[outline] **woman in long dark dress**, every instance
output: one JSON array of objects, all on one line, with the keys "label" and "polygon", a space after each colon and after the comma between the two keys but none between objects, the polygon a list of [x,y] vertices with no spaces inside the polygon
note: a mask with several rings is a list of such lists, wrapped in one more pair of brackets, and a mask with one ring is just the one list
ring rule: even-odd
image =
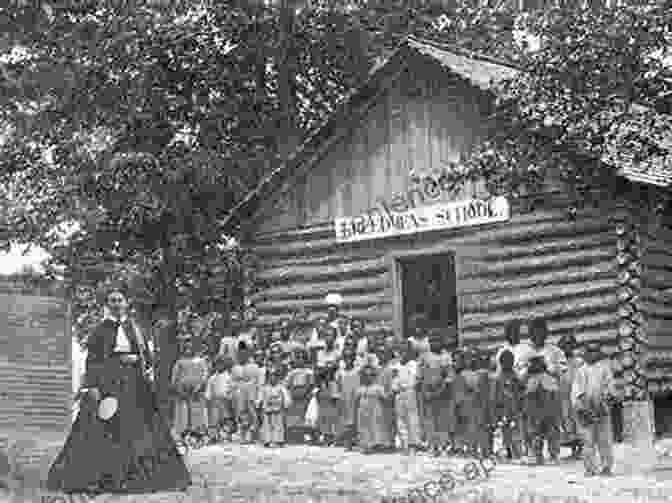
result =
[{"label": "woman in long dark dress", "polygon": [[[138,493],[185,490],[190,484],[189,472],[170,434],[169,428],[157,409],[156,399],[152,386],[152,351],[137,325],[126,316],[128,298],[120,287],[108,292],[106,302],[109,313],[87,340],[88,351],[80,411],[62,450],[52,465],[48,475],[47,489],[69,493]],[[113,405],[116,398],[116,412]]]}]

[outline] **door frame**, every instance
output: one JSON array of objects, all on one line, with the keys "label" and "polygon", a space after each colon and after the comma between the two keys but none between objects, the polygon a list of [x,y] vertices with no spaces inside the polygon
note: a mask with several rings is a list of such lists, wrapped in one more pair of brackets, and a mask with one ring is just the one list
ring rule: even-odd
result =
[{"label": "door frame", "polygon": [[458,279],[460,275],[457,249],[453,246],[440,247],[432,246],[427,246],[429,247],[405,251],[399,251],[389,252],[386,257],[391,277],[393,308],[393,330],[395,334],[400,334],[405,340],[408,336],[404,332],[404,310],[402,276],[402,267],[404,263],[430,256],[445,255],[451,255],[453,259],[455,278],[455,292],[457,299],[457,327],[458,333],[457,340],[458,346],[460,343],[460,336],[459,331],[462,324],[462,300],[459,294]]}]

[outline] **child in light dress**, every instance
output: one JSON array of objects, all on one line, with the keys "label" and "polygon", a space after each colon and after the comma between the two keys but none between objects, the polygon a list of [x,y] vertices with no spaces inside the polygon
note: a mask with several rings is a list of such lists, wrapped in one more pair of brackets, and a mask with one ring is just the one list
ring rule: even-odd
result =
[{"label": "child in light dress", "polygon": [[285,420],[285,414],[291,403],[290,395],[286,387],[282,382],[283,370],[281,367],[272,367],[268,373],[268,383],[261,387],[258,401],[258,405],[262,418],[260,434],[261,440],[266,447],[277,447],[282,446],[286,443]]}]

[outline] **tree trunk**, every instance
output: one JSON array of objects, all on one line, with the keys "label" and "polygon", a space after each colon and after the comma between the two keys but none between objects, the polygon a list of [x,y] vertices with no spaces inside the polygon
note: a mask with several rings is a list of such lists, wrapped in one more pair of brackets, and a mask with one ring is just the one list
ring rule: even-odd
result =
[{"label": "tree trunk", "polygon": [[278,150],[281,159],[284,163],[295,150],[298,144],[298,133],[294,119],[294,101],[292,79],[295,58],[292,41],[294,17],[293,6],[289,0],[282,0],[280,8],[280,52],[278,60],[279,81],[278,86],[281,110],[281,128],[278,133]]},{"label": "tree trunk", "polygon": [[177,307],[176,303],[178,294],[175,284],[175,262],[167,246],[164,250],[164,275],[161,288],[157,299],[158,317],[164,323],[158,335],[159,359],[156,380],[156,384],[159,406],[164,417],[168,419],[172,418],[172,402],[170,390],[170,383],[173,366],[178,356],[177,333]]}]

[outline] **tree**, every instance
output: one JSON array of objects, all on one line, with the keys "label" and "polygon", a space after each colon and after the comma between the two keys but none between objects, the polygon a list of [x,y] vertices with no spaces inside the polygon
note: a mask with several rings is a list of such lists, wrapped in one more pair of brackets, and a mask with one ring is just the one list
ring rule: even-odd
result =
[{"label": "tree", "polygon": [[[0,101],[0,184],[2,195],[3,247],[17,241],[38,245],[52,253],[47,273],[65,275],[73,298],[76,330],[83,335],[97,318],[100,303],[95,294],[99,282],[112,275],[128,280],[152,321],[161,321],[173,331],[181,311],[204,315],[236,305],[252,280],[245,252],[233,244],[219,224],[224,214],[254,185],[276,160],[282,125],[278,92],[279,17],[277,7],[223,2],[78,2],[68,5],[17,0],[0,8]],[[349,18],[338,10],[319,8],[297,14],[293,43],[294,59],[299,62],[289,87],[296,104],[296,126],[304,132],[319,125],[351,87],[366,74],[361,65],[350,64],[358,53],[348,37]],[[169,336],[163,350],[175,349]]]}]

